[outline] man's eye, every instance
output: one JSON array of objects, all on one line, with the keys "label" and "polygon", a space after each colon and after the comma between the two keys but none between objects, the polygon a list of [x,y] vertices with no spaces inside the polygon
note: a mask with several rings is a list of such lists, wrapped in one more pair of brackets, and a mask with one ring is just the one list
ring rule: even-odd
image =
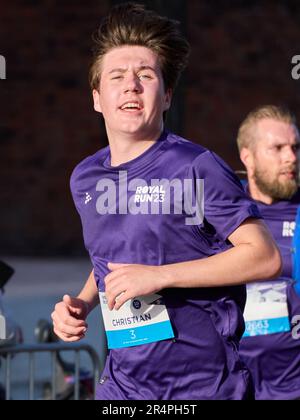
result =
[{"label": "man's eye", "polygon": [[140,74],[139,77],[141,79],[151,79],[151,76],[147,74]]},{"label": "man's eye", "polygon": [[120,75],[116,76],[115,76],[110,79],[112,80],[117,80],[122,78],[122,76]]},{"label": "man's eye", "polygon": [[300,144],[297,144],[293,146],[293,150],[296,152],[298,152],[300,149]]}]

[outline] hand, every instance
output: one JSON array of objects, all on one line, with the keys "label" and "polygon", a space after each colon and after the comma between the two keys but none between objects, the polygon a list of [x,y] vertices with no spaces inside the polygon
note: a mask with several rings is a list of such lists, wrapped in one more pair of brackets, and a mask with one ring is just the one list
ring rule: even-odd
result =
[{"label": "hand", "polygon": [[85,321],[88,314],[88,303],[80,299],[76,298],[65,295],[62,301],[56,304],[54,311],[51,316],[53,321],[53,325],[55,334],[64,341],[69,342],[75,342],[80,340],[84,337],[88,327]]},{"label": "hand", "polygon": [[112,271],[104,278],[106,297],[108,302],[108,306],[110,310],[114,309],[117,310],[127,301],[136,297],[149,295],[157,292],[165,287],[165,281],[163,267],[159,266],[151,266],[141,265],[108,263],[108,268]]}]

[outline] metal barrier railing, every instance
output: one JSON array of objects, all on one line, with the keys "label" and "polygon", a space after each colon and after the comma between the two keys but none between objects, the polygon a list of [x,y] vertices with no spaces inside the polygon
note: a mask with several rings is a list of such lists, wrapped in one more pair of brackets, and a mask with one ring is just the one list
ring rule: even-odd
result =
[{"label": "metal barrier railing", "polygon": [[34,400],[35,385],[35,358],[36,354],[47,353],[51,354],[51,399],[55,400],[57,396],[56,384],[57,380],[56,370],[57,366],[57,355],[61,352],[75,352],[74,392],[74,400],[78,400],[80,396],[80,352],[86,352],[90,357],[93,367],[94,380],[93,381],[95,396],[97,381],[99,380],[101,371],[102,371],[100,359],[94,349],[90,345],[71,343],[67,344],[59,343],[52,343],[48,344],[24,345],[17,345],[0,348],[0,359],[5,362],[5,396],[6,400],[11,400],[11,385],[12,381],[11,368],[11,361],[13,356],[17,354],[27,354],[29,357],[29,377],[28,381],[29,385],[29,400]]}]

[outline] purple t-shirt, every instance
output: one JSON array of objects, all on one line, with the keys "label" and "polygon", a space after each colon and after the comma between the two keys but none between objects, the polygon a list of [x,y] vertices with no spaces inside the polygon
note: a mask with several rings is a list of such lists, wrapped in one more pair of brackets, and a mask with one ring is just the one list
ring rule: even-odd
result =
[{"label": "purple t-shirt", "polygon": [[[241,355],[251,371],[255,383],[256,395],[256,399],[262,400],[285,399],[300,399],[300,340],[293,339],[291,332],[290,332],[243,338],[240,348]],[[297,209],[300,204],[300,190],[291,200],[285,200],[269,205],[257,202],[260,212],[271,231],[276,242],[281,252],[283,263],[283,277],[292,278],[293,267],[292,266],[292,241],[294,233]],[[300,314],[300,298],[296,293],[292,281],[288,283],[287,294],[290,322],[294,316]]]},{"label": "purple t-shirt", "polygon": [[[71,178],[71,188],[75,204],[82,220],[84,241],[94,267],[97,284],[100,291],[104,291],[104,277],[109,273],[107,262],[142,264],[157,266],[205,258],[226,250],[231,247],[227,237],[248,218],[260,216],[256,205],[246,195],[239,181],[225,163],[216,155],[200,146],[165,131],[157,142],[139,157],[117,167],[110,166],[110,151],[108,147],[87,158],[76,167]],[[238,352],[238,344],[244,329],[242,312],[245,302],[245,286],[234,287],[179,289],[166,289],[159,292],[163,297],[176,338],[134,347],[110,350],[109,354],[97,392],[97,398],[104,400],[152,400],[243,399],[248,397],[250,380],[248,371],[241,361]],[[190,200],[185,188],[181,194],[169,194],[171,211],[166,215],[161,208],[155,215],[148,211],[152,200],[163,198],[159,194],[153,193],[147,187],[162,179],[169,181],[176,179],[177,187],[187,181],[194,201],[196,197],[197,180],[204,180],[204,219],[192,217],[192,208],[185,204]],[[141,203],[144,214],[140,214],[136,208],[136,195]],[[123,190],[125,177],[129,186]],[[201,198],[198,202],[201,208]]]}]

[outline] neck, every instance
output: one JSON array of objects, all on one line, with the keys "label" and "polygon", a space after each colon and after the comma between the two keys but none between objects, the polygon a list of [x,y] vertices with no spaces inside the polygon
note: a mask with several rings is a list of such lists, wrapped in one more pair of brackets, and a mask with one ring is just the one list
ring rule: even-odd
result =
[{"label": "neck", "polygon": [[152,145],[156,143],[162,132],[163,128],[147,135],[137,137],[137,135],[115,135],[111,133],[108,136],[111,158],[111,166],[119,166],[134,159],[138,157],[149,149]]},{"label": "neck", "polygon": [[254,180],[250,178],[248,178],[248,186],[250,195],[254,200],[259,201],[265,204],[269,205],[274,203],[275,201],[273,198],[266,194],[262,193],[258,187],[257,186]]}]

